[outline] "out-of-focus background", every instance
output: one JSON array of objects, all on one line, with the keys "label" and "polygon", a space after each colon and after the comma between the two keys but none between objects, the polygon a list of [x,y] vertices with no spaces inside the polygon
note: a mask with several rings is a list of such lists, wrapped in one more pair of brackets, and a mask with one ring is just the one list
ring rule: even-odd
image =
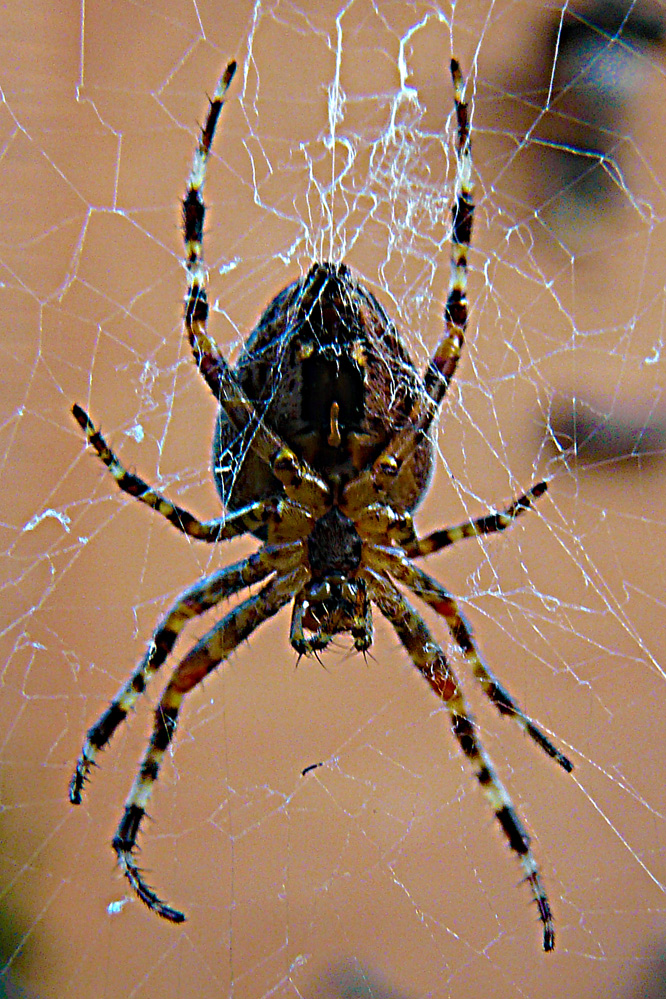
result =
[{"label": "out-of-focus background", "polygon": [[[2,640],[0,659],[0,942],[4,993],[32,997],[385,996],[662,996],[665,920],[665,479],[666,10],[657,3],[415,2],[192,2],[188,0],[63,4],[26,0],[0,12],[0,189]],[[527,889],[451,736],[446,716],[381,621],[368,661],[340,647],[317,661],[299,662],[287,641],[288,612],[267,625],[189,699],[145,827],[141,861],[161,893],[190,917],[180,928],[163,923],[133,899],[115,870],[109,844],[151,726],[148,697],[101,758],[81,808],[67,804],[67,783],[84,734],[140,656],[159,615],[190,581],[254,549],[247,538],[213,551],[190,542],[119,491],[83,443],[69,412],[73,400],[89,408],[127,464],[204,518],[220,512],[208,468],[215,407],[182,342],[179,204],[207,94],[230,57],[240,64],[217,140],[206,195],[213,334],[231,360],[269,298],[318,258],[347,259],[394,317],[420,366],[438,341],[448,276],[449,207],[454,176],[450,56],[455,51],[466,71],[473,118],[477,208],[472,265],[470,341],[438,430],[438,468],[417,522],[422,531],[480,514],[547,476],[550,488],[537,510],[499,538],[463,543],[431,559],[429,570],[458,595],[489,664],[575,762],[569,778],[489,708],[465,677],[485,743],[531,832],[557,921],[557,950],[545,956]],[[198,638],[212,621],[194,623],[179,650]]]}]

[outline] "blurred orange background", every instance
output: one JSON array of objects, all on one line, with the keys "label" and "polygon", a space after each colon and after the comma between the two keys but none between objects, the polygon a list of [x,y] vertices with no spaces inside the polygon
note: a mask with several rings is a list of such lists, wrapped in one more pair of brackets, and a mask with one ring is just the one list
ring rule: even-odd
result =
[{"label": "blurred orange background", "polygon": [[[562,8],[534,3],[336,3],[183,2],[51,4],[29,0],[0,12],[3,226],[0,238],[3,592],[0,719],[2,908],[6,919],[3,981],[20,981],[32,996],[323,996],[384,994],[412,996],[620,996],[643,987],[664,944],[665,814],[664,465],[665,59],[659,30],[620,40],[606,95],[577,70]],[[438,340],[448,277],[449,207],[454,175],[449,58],[454,51],[465,68],[473,109],[477,212],[471,264],[469,344],[438,431],[439,467],[417,521],[421,532],[499,507],[541,477],[550,490],[534,512],[501,537],[462,544],[431,559],[427,569],[459,597],[487,661],[523,705],[568,752],[577,768],[569,779],[468,688],[486,745],[530,830],[557,921],[557,951],[544,956],[530,896],[450,733],[448,719],[381,621],[369,660],[340,650],[296,667],[284,611],[189,698],[143,834],[141,861],[161,894],[190,917],[181,928],[163,923],[127,894],[109,845],[151,725],[148,698],[103,755],[80,809],[67,804],[67,784],[85,732],[138,660],[160,614],[187,584],[256,547],[246,538],[215,551],[191,543],[119,490],[85,446],[69,412],[73,400],[87,407],[128,465],[202,518],[220,512],[209,469],[215,408],[181,337],[182,269],[178,210],[207,94],[230,57],[240,61],[209,169],[206,255],[214,307],[210,330],[231,360],[270,298],[319,257],[346,258],[392,314],[421,367]],[[575,398],[605,431],[606,449],[577,437]],[[329,94],[338,74],[345,100],[330,140]],[[614,443],[628,425],[636,456],[625,460]],[[593,22],[590,4],[576,8],[575,24]],[[661,7],[632,8],[659,26]],[[194,623],[181,650],[211,625]],[[589,29],[605,46],[616,28]]]}]

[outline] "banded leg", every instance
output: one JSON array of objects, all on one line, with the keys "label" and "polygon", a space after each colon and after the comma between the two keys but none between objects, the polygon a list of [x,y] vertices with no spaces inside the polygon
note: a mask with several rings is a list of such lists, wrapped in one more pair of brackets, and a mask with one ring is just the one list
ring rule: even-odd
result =
[{"label": "banded leg", "polygon": [[423,538],[417,536],[411,515],[407,512],[401,512],[385,504],[372,504],[356,514],[354,520],[357,529],[370,539],[375,538],[377,544],[386,544],[389,539],[397,544],[409,558],[423,557],[434,553],[462,539],[502,532],[511,526],[515,520],[525,512],[534,508],[535,501],[547,491],[547,482],[539,482],[515,500],[503,511],[485,515],[465,523],[435,531]]},{"label": "banded leg", "polygon": [[464,82],[458,61],[452,57],[450,65],[453,84],[457,126],[456,152],[457,172],[455,196],[452,211],[451,257],[451,277],[444,314],[446,335],[437,346],[424,377],[426,392],[436,406],[429,418],[419,422],[420,430],[427,431],[436,409],[440,406],[457,367],[464,341],[468,318],[467,297],[467,255],[471,240],[474,209],[473,194],[471,147],[467,103],[463,98]]},{"label": "banded leg", "polygon": [[415,536],[402,546],[408,556],[412,558],[430,555],[450,545],[463,538],[477,537],[501,532],[510,527],[517,518],[534,507],[535,501],[547,491],[547,483],[542,481],[523,494],[503,511],[486,515],[456,526],[435,531],[421,539]]},{"label": "banded leg", "polygon": [[166,751],[174,737],[178,716],[185,696],[222,662],[261,624],[280,610],[301,586],[308,573],[307,569],[301,566],[269,582],[261,591],[232,610],[191,649],[176,667],[164,691],[156,711],[153,732],[138,773],[125,804],[124,813],[112,843],[120,866],[137,896],[151,909],[164,918],[173,922],[182,922],[185,918],[183,913],[165,904],[145,882],[133,858],[140,826]]},{"label": "banded leg", "polygon": [[377,567],[389,572],[392,577],[407,587],[445,619],[452,637],[460,649],[473,674],[488,698],[501,714],[513,718],[526,734],[563,768],[568,772],[573,771],[573,764],[523,711],[507,690],[484,663],[474,643],[470,628],[461,613],[453,596],[434,579],[391,549],[374,549],[377,553]]},{"label": "banded leg", "polygon": [[439,409],[457,368],[464,342],[468,319],[467,294],[467,255],[471,240],[474,209],[471,148],[468,113],[468,104],[464,99],[464,80],[457,59],[451,59],[450,67],[452,78],[457,125],[456,146],[457,171],[452,216],[451,249],[451,275],[444,313],[445,334],[437,345],[424,376],[424,392],[419,395],[405,427],[399,431],[370,469],[352,481],[344,494],[348,509],[355,512],[385,496],[390,499],[392,494],[391,479],[398,480],[401,467],[414,448],[415,441],[427,433]]},{"label": "banded leg", "polygon": [[250,428],[251,446],[261,458],[273,467],[273,471],[282,483],[289,498],[306,506],[318,517],[330,504],[330,489],[324,481],[289,449],[281,438],[266,426],[207,332],[208,304],[206,289],[207,278],[203,258],[205,208],[203,193],[208,159],[218,120],[229,87],[236,71],[236,62],[231,62],[221,77],[210,105],[194,156],[183,205],[183,232],[188,286],[185,304],[185,327],[197,366],[233,426],[241,433]]},{"label": "banded leg", "polygon": [[543,947],[546,952],[554,948],[554,923],[549,903],[530,844],[530,838],[478,737],[475,724],[469,713],[456,678],[441,649],[435,642],[424,622],[391,583],[370,570],[366,570],[370,595],[384,616],[389,620],[413,662],[445,705],[450,716],[454,733],[466,757],[470,760],[484,795],[490,804],[511,848],[518,856],[526,880],[530,885],[543,927]]},{"label": "banded leg", "polygon": [[210,543],[217,543],[247,533],[253,532],[270,523],[276,530],[283,517],[287,504],[282,501],[271,499],[253,504],[241,510],[207,522],[201,522],[186,510],[170,501],[141,478],[127,470],[83,409],[75,403],[71,412],[85,433],[88,444],[93,447],[101,461],[108,467],[119,488],[157,512],[181,532],[194,539]]},{"label": "banded leg", "polygon": [[245,588],[261,581],[276,570],[284,572],[294,567],[303,557],[300,543],[271,549],[266,546],[247,558],[198,582],[182,594],[159,623],[145,654],[133,673],[98,720],[89,730],[73,775],[70,782],[69,795],[71,803],[80,804],[83,787],[95,763],[98,752],[106,746],[152,678],[165,662],[182,630],[188,621],[212,608],[222,600]]}]

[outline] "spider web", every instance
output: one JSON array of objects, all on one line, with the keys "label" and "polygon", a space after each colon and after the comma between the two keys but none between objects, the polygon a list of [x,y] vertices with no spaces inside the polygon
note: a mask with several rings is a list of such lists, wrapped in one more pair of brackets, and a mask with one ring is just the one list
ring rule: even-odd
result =
[{"label": "spider web", "polygon": [[[658,995],[658,955],[664,950],[664,501],[664,252],[666,248],[664,10],[660,5],[383,2],[259,3],[173,0],[64,7],[28,0],[2,11],[0,74],[4,221],[1,241],[3,626],[1,687],[3,988],[33,996],[551,996]],[[254,550],[248,538],[214,551],[190,542],[126,497],[85,448],[68,410],[74,400],[87,407],[129,466],[203,518],[220,512],[209,470],[215,406],[192,364],[181,331],[182,270],[178,210],[206,92],[231,56],[240,66],[218,136],[207,185],[211,331],[231,360],[271,297],[319,258],[346,259],[394,317],[421,368],[440,337],[454,174],[449,56],[461,59],[472,103],[477,212],[470,280],[471,322],[465,354],[437,431],[438,469],[416,521],[421,532],[479,515],[546,476],[550,492],[511,531],[482,543],[467,541],[431,559],[428,569],[459,597],[488,663],[575,762],[569,778],[492,711],[464,679],[487,748],[529,827],[557,921],[557,951],[545,956],[526,889],[450,733],[448,719],[381,621],[367,662],[341,644],[323,659],[295,664],[283,611],[189,698],[144,831],[142,861],[161,893],[190,917],[181,928],[164,924],[131,897],[114,871],[109,844],[150,728],[150,696],[113,740],[79,810],[69,807],[65,788],[84,733],[137,661],[161,611],[193,580]],[[192,626],[183,649],[212,623],[206,618]]]}]

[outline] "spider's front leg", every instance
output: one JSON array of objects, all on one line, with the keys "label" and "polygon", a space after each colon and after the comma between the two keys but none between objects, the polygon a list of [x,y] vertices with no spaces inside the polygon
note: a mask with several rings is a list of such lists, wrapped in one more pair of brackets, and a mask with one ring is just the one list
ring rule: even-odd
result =
[{"label": "spider's front leg", "polygon": [[256,594],[231,611],[201,639],[179,663],[167,685],[156,710],[153,732],[138,773],[126,802],[124,812],[113,841],[119,864],[137,896],[151,909],[164,918],[173,922],[183,922],[184,914],[164,903],[145,882],[133,856],[140,826],[166,751],[174,737],[179,713],[186,695],[223,661],[265,621],[278,612],[296,593],[307,576],[307,569],[302,565],[272,580]]}]

